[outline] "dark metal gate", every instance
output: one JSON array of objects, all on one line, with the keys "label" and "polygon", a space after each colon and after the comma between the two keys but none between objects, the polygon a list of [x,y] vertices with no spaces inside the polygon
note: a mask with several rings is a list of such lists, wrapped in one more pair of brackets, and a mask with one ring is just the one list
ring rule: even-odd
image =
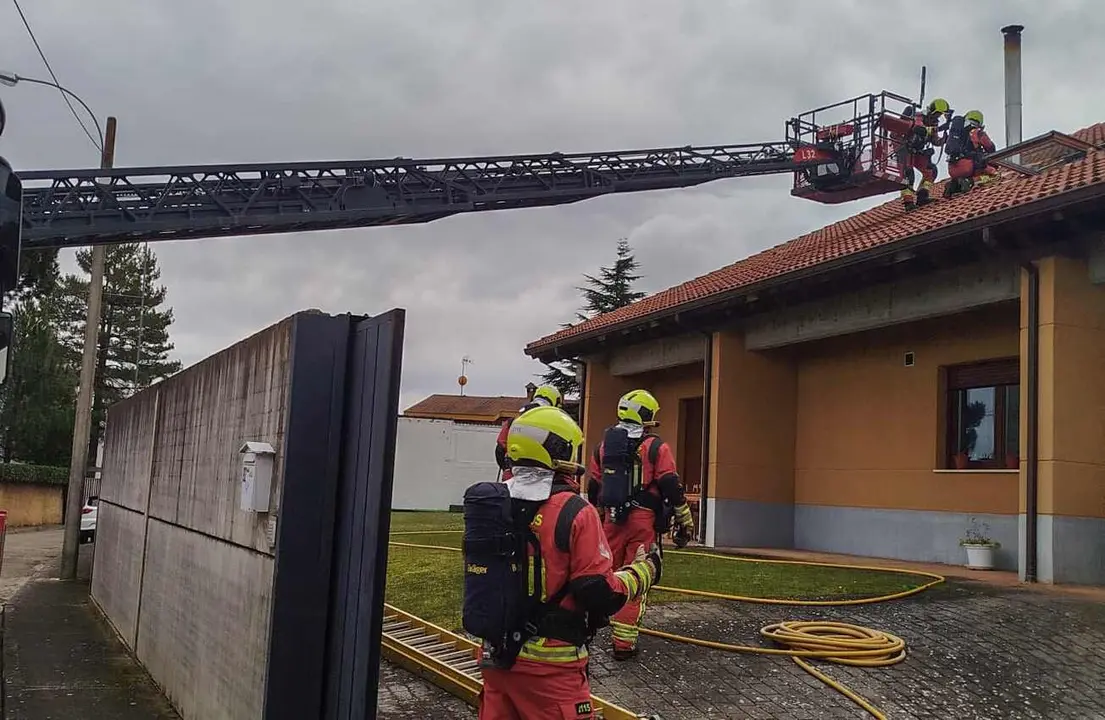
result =
[{"label": "dark metal gate", "polygon": [[377,687],[402,352],[405,313],[401,309],[371,318],[304,313],[298,316],[292,339],[289,414],[285,448],[284,481],[278,530],[264,718],[268,720],[375,720]]}]

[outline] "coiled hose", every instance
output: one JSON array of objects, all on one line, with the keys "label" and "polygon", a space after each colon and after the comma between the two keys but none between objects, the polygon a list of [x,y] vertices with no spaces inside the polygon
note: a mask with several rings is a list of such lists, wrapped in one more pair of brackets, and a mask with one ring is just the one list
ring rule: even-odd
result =
[{"label": "coiled hose", "polygon": [[[782,621],[760,628],[760,636],[779,647],[742,645],[706,640],[643,627],[638,630],[642,634],[701,647],[740,653],[788,656],[806,672],[849,699],[878,720],[887,720],[887,716],[869,701],[813,666],[808,660],[821,660],[837,664],[861,667],[886,667],[902,662],[907,656],[905,640],[891,633],[847,623],[828,621]],[[657,585],[653,589],[667,592],[708,598],[750,603],[797,606],[850,606],[885,602],[915,595],[945,581],[945,577],[938,574],[915,570],[807,561],[765,559],[692,551],[666,550],[665,555],[693,555],[745,563],[763,563],[882,572],[891,572],[925,578],[926,582],[910,589],[888,595],[844,600],[800,600],[752,597]],[[460,548],[389,541],[390,546],[459,552]],[[396,532],[391,535],[425,535],[463,532],[454,530]]]}]

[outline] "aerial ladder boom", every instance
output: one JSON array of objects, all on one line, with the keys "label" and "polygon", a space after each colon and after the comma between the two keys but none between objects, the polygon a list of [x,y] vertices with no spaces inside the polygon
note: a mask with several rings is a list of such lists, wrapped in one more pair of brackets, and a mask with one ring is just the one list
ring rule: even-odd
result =
[{"label": "aerial ladder boom", "polygon": [[186,239],[424,223],[460,213],[568,204],[608,194],[689,187],[721,179],[787,173],[794,174],[793,195],[821,202],[838,203],[896,190],[904,184],[894,135],[910,99],[887,92],[864,95],[803,114],[787,122],[785,141],[754,144],[666,148],[598,153],[525,155],[415,160],[406,158],[322,163],[280,163],[35,171],[19,173],[23,183],[22,243],[24,249],[82,246],[109,243]]},{"label": "aerial ladder boom", "polygon": [[787,142],[748,145],[668,148],[588,154],[552,154],[444,159],[404,159],[319,163],[283,163],[38,171],[19,173],[24,183],[23,248],[74,246],[147,240],[169,240],[424,223],[459,213],[568,204],[607,194],[688,187],[723,178],[793,172],[798,166]]}]

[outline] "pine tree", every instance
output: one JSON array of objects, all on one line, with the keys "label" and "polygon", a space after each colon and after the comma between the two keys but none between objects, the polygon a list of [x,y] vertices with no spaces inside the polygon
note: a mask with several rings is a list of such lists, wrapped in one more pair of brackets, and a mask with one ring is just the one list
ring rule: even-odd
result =
[{"label": "pine tree", "polygon": [[[639,265],[626,238],[620,238],[617,243],[616,258],[612,265],[601,267],[598,276],[584,275],[585,286],[576,288],[582,293],[583,307],[577,314],[577,320],[581,322],[630,304],[644,297],[646,293],[634,290],[632,285],[642,277],[635,273]],[[558,388],[565,397],[577,396],[581,390],[578,379],[565,363],[545,364],[548,369],[541,377],[543,381]],[[561,328],[572,327],[572,323],[564,323]]]},{"label": "pine tree", "polygon": [[[168,288],[156,283],[161,274],[154,253],[143,245],[132,243],[113,246],[106,252],[102,312],[99,332],[92,429],[89,446],[89,459],[94,458],[103,429],[106,410],[114,403],[180,370],[181,362],[168,359],[174,347],[167,332],[174,319],[172,308],[162,308]],[[85,274],[90,273],[91,250],[80,250],[76,259],[84,275],[65,275],[61,283],[61,295],[64,300],[62,315],[64,327],[63,336],[75,363],[79,366],[86,324],[89,281]]]},{"label": "pine tree", "polygon": [[78,372],[58,332],[58,308],[55,294],[47,292],[40,297],[25,297],[11,305],[15,329],[11,373],[0,392],[0,433],[5,461],[19,460],[31,463],[64,467],[68,465],[71,451]]}]

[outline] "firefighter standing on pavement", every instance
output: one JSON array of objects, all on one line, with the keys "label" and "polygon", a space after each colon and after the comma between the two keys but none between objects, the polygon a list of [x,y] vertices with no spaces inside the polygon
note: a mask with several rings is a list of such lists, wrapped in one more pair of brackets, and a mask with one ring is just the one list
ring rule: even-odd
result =
[{"label": "firefighter standing on pavement", "polygon": [[996,148],[993,142],[984,129],[984,116],[979,110],[971,110],[960,116],[954,117],[949,126],[945,151],[948,156],[948,170],[951,178],[945,192],[945,197],[968,191],[975,185],[984,186],[999,179],[998,170],[987,163],[986,155],[995,152]]},{"label": "firefighter standing on pavement", "polygon": [[[536,388],[530,401],[520,409],[519,415],[535,407],[550,406],[558,408],[562,407],[562,395],[556,387],[551,385],[543,385]],[[506,449],[506,442],[512,419],[508,419],[503,424],[497,437],[495,454],[497,463],[499,467],[504,481],[509,480],[511,476],[510,461]]]},{"label": "firefighter standing on pavement", "polygon": [[[926,204],[931,200],[930,194],[934,185],[938,170],[933,160],[934,146],[942,145],[944,141],[939,131],[939,119],[951,113],[949,102],[942,98],[935,98],[926,108],[923,115],[913,115],[911,132],[905,139],[903,146],[903,158],[904,176],[909,185],[901,190],[901,199],[907,210]],[[921,181],[917,192],[913,188],[915,170],[921,172]]]},{"label": "firefighter standing on pavement", "polygon": [[[657,435],[646,432],[646,428],[654,426],[660,407],[654,396],[646,390],[637,389],[625,394],[619,401],[617,409],[619,424],[606,429],[603,440],[589,460],[587,493],[589,498],[604,514],[604,530],[612,552],[615,565],[628,563],[644,548],[650,547],[658,535],[667,531],[673,515],[683,537],[694,537],[694,524],[670,446]],[[639,626],[646,608],[646,595],[642,594],[639,600],[627,602],[611,620],[614,657],[619,661],[636,655]]]},{"label": "firefighter standing on pavement", "polygon": [[[505,664],[480,649],[483,684],[478,720],[557,720],[592,718],[586,645],[596,629],[625,604],[644,594],[661,577],[661,560],[657,546],[641,550],[616,572],[598,515],[579,494],[580,456],[583,437],[578,424],[560,408],[541,406],[519,415],[510,426],[506,443],[514,474],[508,486],[511,502],[529,502],[537,507],[528,528],[536,537],[537,548],[530,548],[532,580],[545,614],[525,619],[534,632]],[[477,613],[497,604],[486,597],[470,599]],[[504,584],[491,581],[481,590],[500,595]],[[470,602],[466,585],[466,615]]]}]

